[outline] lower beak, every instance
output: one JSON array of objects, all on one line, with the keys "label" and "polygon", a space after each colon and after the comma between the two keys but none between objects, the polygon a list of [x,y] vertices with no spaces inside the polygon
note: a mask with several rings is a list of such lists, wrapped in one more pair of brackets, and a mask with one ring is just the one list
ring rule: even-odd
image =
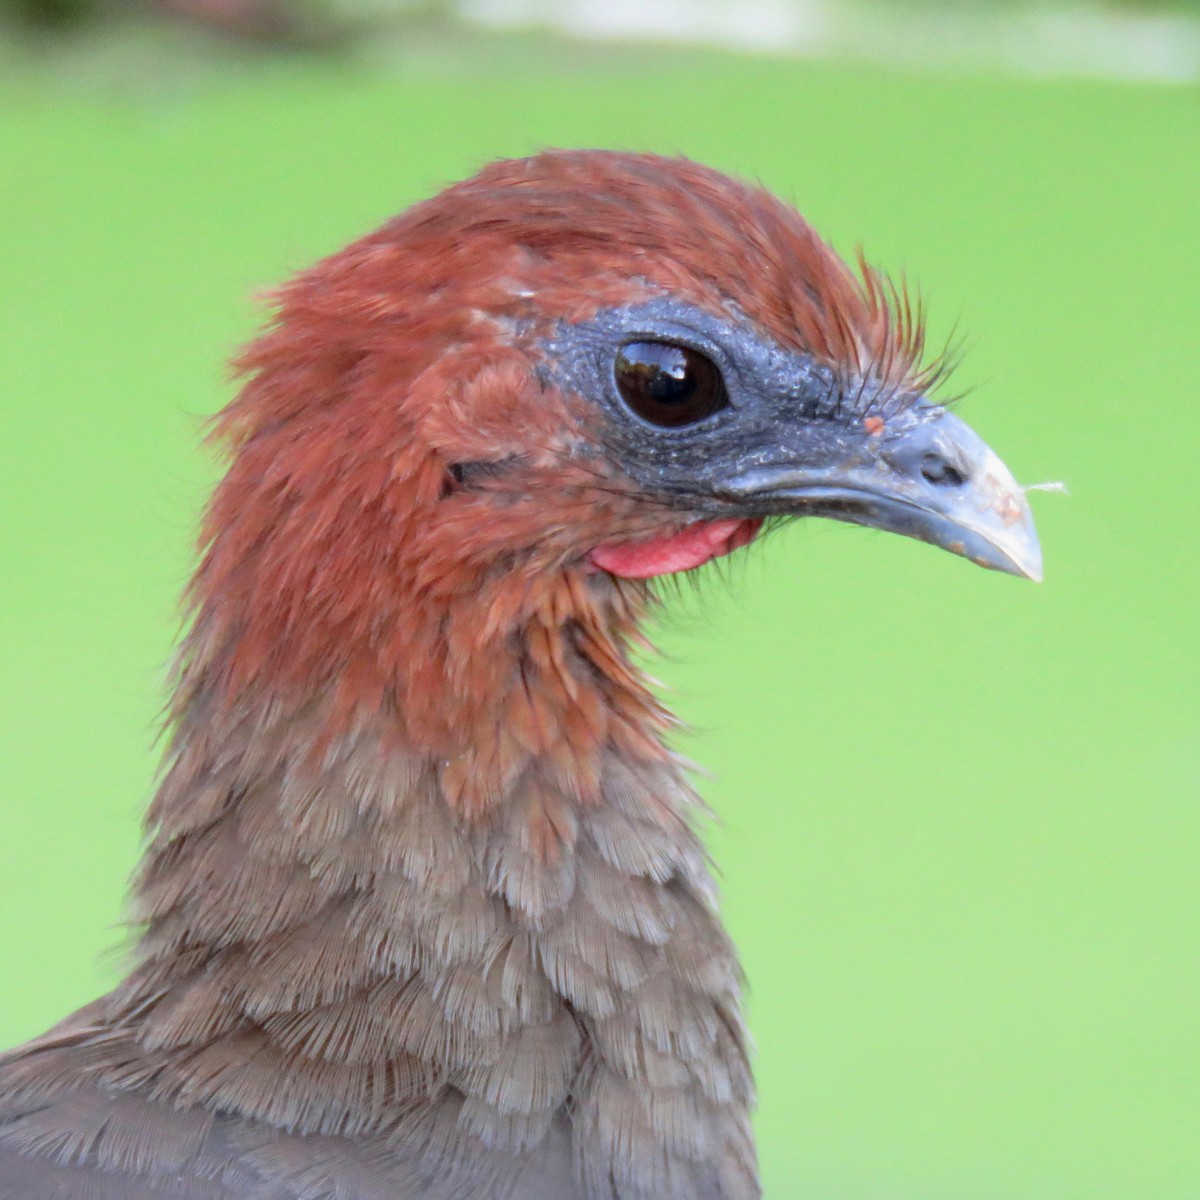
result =
[{"label": "lower beak", "polygon": [[875,435],[867,453],[849,463],[820,468],[781,465],[756,467],[725,481],[721,491],[741,505],[760,505],[763,512],[822,516],[898,533],[937,545],[982,566],[1039,581],[1043,578],[1041,549],[1025,494],[999,458],[965,423],[947,412],[897,433]]}]

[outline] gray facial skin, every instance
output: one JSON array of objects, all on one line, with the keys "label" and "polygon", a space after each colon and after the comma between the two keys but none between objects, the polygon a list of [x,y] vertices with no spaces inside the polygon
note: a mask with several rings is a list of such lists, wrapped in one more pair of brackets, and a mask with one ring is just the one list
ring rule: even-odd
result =
[{"label": "gray facial skin", "polygon": [[[547,383],[597,404],[603,413],[601,436],[606,450],[642,488],[666,502],[705,516],[759,517],[784,514],[822,516],[899,533],[935,544],[987,567],[1040,581],[1042,572],[1040,547],[1024,492],[998,457],[965,423],[919,394],[897,390],[874,379],[845,378],[809,356],[784,350],[750,327],[735,311],[725,320],[670,298],[605,311],[587,323],[562,324],[543,346]],[[686,346],[708,357],[722,371],[729,405],[694,425],[664,429],[640,418],[621,400],[612,367],[622,345],[655,340]]]}]

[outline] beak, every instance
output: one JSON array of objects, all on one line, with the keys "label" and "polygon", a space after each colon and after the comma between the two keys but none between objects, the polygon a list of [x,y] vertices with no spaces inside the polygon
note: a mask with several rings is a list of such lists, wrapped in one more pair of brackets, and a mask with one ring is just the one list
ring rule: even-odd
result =
[{"label": "beak", "polygon": [[898,533],[937,545],[985,567],[1041,582],[1043,558],[1026,495],[996,454],[963,421],[945,412],[893,433],[881,432],[869,439],[865,452],[835,466],[758,466],[727,479],[720,490],[741,505],[758,505],[766,512],[822,516]]}]

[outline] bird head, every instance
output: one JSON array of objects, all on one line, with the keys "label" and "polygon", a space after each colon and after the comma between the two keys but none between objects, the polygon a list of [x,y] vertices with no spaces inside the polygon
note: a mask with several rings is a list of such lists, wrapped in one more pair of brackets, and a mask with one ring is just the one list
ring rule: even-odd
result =
[{"label": "bird head", "polygon": [[817,515],[915,536],[1002,572],[1040,578],[1040,552],[1023,490],[983,441],[930,397],[939,367],[925,365],[922,317],[902,292],[864,263],[850,269],[794,210],[758,188],[685,160],[582,150],[498,163],[413,208],[280,289],[275,324],[239,360],[250,380],[216,426],[235,453],[210,513],[199,591],[223,597],[226,613],[268,614],[271,627],[240,639],[294,661],[344,660],[351,645],[420,640],[421,612],[444,611],[448,598],[476,599],[475,629],[502,635],[500,611],[540,602],[564,576],[585,588],[689,569],[751,541],[766,517]]}]

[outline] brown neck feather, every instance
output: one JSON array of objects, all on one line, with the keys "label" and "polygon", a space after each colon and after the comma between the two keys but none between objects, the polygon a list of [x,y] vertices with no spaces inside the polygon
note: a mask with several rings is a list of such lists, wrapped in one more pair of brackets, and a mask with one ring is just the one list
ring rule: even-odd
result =
[{"label": "brown neck feather", "polygon": [[265,692],[231,701],[219,688],[221,647],[205,645],[203,611],[191,636],[168,770],[151,811],[151,840],[136,887],[143,962],[113,999],[112,1019],[140,1047],[136,1072],[160,1094],[236,1112],[295,1132],[384,1136],[433,1156],[526,1153],[569,1117],[575,1168],[596,1195],[745,1198],[758,1195],[748,1122],[751,1088],[740,1018],[737,961],[715,915],[706,861],[693,827],[698,801],[660,736],[668,719],[628,659],[625,641],[635,612],[617,584],[577,578],[491,639],[496,661],[476,665],[509,687],[457,700],[474,711],[460,741],[415,745],[403,711],[340,714],[335,688],[292,705]]}]

